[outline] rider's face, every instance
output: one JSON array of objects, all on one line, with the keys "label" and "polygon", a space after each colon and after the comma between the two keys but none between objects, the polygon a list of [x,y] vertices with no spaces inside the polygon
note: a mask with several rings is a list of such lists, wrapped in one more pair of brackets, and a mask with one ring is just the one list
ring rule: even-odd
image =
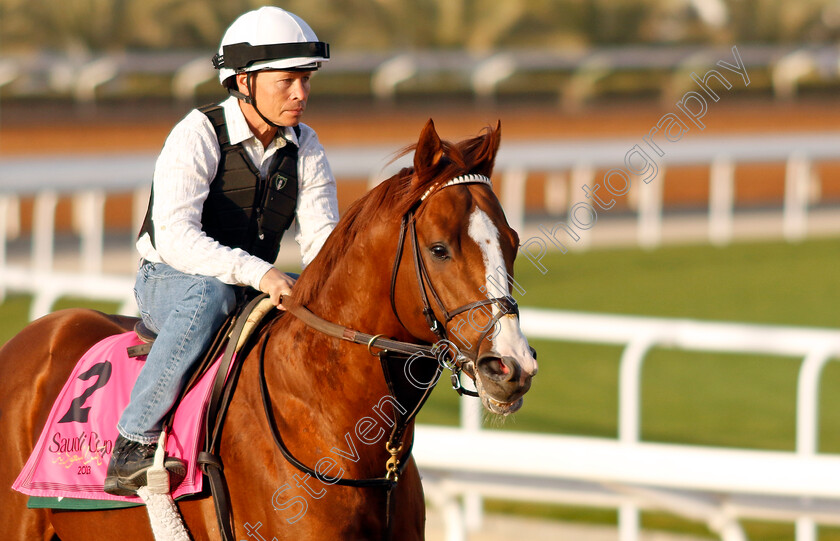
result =
[{"label": "rider's face", "polygon": [[311,71],[290,71],[269,70],[257,72],[252,76],[257,107],[263,115],[274,123],[281,126],[294,126],[299,123],[306,106],[310,90]]}]

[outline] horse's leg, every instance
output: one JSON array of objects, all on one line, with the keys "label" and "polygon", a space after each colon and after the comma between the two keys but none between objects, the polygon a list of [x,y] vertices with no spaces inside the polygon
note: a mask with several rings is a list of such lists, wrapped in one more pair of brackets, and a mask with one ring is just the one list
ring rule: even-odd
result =
[{"label": "horse's leg", "polygon": [[413,457],[400,478],[397,491],[396,510],[393,539],[398,539],[408,541],[423,541],[425,537],[425,504],[421,480]]},{"label": "horse's leg", "polygon": [[17,540],[50,539],[54,532],[49,520],[49,513],[44,510],[26,509],[27,496],[14,491],[10,487],[27,460],[38,438],[54,401],[76,362],[89,347],[106,336],[124,331],[128,318],[115,318],[90,310],[66,310],[41,318],[26,327],[0,350],[0,449],[0,523],[4,532],[4,539]]}]

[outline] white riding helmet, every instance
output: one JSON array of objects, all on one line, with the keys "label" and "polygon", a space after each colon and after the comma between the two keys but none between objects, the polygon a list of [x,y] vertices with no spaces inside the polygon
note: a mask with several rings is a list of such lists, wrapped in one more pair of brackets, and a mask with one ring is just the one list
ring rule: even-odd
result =
[{"label": "white riding helmet", "polygon": [[271,69],[287,70],[296,69],[317,70],[321,63],[329,60],[329,44],[320,41],[308,24],[296,15],[277,7],[266,6],[243,14],[233,22],[223,36],[218,54],[213,57],[213,66],[220,70],[219,77],[221,83],[237,73]]}]

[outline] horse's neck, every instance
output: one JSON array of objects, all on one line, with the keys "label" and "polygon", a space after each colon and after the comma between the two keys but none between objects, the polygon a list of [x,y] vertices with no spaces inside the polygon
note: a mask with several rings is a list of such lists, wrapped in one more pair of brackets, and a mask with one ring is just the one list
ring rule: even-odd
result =
[{"label": "horse's neck", "polygon": [[[320,262],[316,259],[309,270],[325,275],[316,295],[307,305],[310,310],[325,320],[372,335],[380,334],[405,340],[410,338],[391,308],[390,294],[393,262],[397,249],[398,228],[391,224],[384,227],[378,224],[376,234],[369,231],[364,239],[357,239],[347,250],[344,256],[330,269],[317,268]],[[404,252],[403,259],[408,257]]]},{"label": "horse's neck", "polygon": [[321,457],[338,454],[357,458],[343,461],[349,475],[362,477],[380,474],[384,445],[392,428],[393,406],[378,358],[371,356],[365,346],[351,343],[327,336],[286,315],[284,324],[275,326],[271,333],[265,359],[265,375],[279,429],[290,448],[301,453],[300,460],[311,465]]},{"label": "horse's neck", "polygon": [[[289,431],[302,440],[316,438],[318,444],[328,450],[333,446],[348,449],[347,437],[353,439],[357,448],[371,446],[381,452],[393,425],[395,400],[391,398],[379,358],[371,354],[366,346],[334,338],[309,327],[288,313],[274,327],[267,350],[266,378],[278,414]],[[391,310],[389,298],[391,261],[380,254],[375,258],[352,246],[335,268],[330,269],[317,294],[306,306],[321,318],[361,332],[406,338],[406,333]],[[326,272],[316,267],[309,272]],[[306,445],[313,448],[314,442],[309,441]],[[391,247],[384,250],[393,254]]]}]

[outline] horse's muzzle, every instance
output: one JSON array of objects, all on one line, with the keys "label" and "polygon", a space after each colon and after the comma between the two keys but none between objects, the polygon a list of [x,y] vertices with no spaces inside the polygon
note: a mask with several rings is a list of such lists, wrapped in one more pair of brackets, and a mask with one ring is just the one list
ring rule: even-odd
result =
[{"label": "horse's muzzle", "polygon": [[480,355],[476,363],[477,367],[477,377],[480,381],[481,388],[492,401],[501,404],[512,404],[516,402],[530,389],[532,377],[536,374],[523,369],[519,361],[513,357],[500,355],[493,351],[488,351]]}]

